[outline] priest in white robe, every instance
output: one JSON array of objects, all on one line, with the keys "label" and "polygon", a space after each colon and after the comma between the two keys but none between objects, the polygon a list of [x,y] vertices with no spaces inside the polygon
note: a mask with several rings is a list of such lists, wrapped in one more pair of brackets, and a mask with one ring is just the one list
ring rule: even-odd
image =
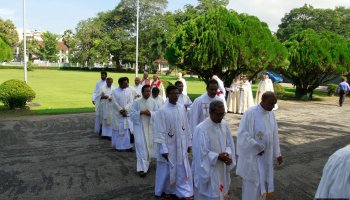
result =
[{"label": "priest in white robe", "polygon": [[113,79],[109,77],[106,80],[106,84],[103,86],[102,87],[99,92],[100,100],[102,112],[102,120],[103,118],[102,127],[102,134],[100,134],[104,137],[108,137],[111,138],[112,136],[112,124],[111,126],[112,118],[112,91],[115,89],[113,83]]},{"label": "priest in white robe", "polygon": [[177,81],[181,81],[183,84],[183,89],[182,94],[187,95],[188,93],[187,84],[185,79],[183,78],[182,73],[178,73],[177,76]]},{"label": "priest in white robe", "polygon": [[272,110],[277,101],[276,95],[272,92],[267,92],[263,94],[261,103],[252,107],[245,112],[242,118],[238,129],[237,138],[237,151],[238,159],[236,173],[243,178],[242,195],[242,200],[258,200],[265,199],[267,195],[274,192],[274,183],[273,178],[274,172],[273,167],[274,159],[277,159],[278,165],[284,161],[281,155],[279,141],[277,125],[274,113]]},{"label": "priest in white robe", "polygon": [[181,81],[177,81],[176,80],[175,85],[178,89],[179,91],[179,97],[177,103],[183,105],[185,108],[187,112],[190,108],[192,104],[192,102],[188,95],[183,93],[184,86],[182,82]]},{"label": "priest in white robe", "polygon": [[251,85],[247,77],[243,76],[243,83],[241,88],[240,89],[240,100],[239,113],[242,114],[248,109],[254,105],[254,101],[252,92]]},{"label": "priest in white robe", "polygon": [[233,81],[230,87],[231,88],[227,88],[228,92],[227,104],[228,108],[228,112],[237,113],[238,113],[239,109],[240,101],[240,93],[241,83],[238,75]]},{"label": "priest in white robe", "polygon": [[133,151],[132,147],[130,143],[129,121],[128,119],[133,100],[133,96],[131,91],[128,87],[128,77],[121,77],[118,81],[119,87],[114,90],[112,94],[112,102],[113,102],[112,106],[113,110],[112,117],[112,147],[118,151]]},{"label": "priest in white robe", "polygon": [[143,85],[141,83],[141,79],[138,77],[136,77],[135,80],[135,85],[133,87],[134,92],[135,90],[135,94],[134,99],[140,98],[142,95],[142,87]]},{"label": "priest in white robe", "polygon": [[223,101],[222,100],[218,95],[217,97],[218,83],[216,80],[212,79],[213,80],[209,80],[206,87],[207,93],[203,94],[199,97],[195,99],[191,107],[190,114],[190,124],[191,132],[194,132],[195,127],[200,123],[206,118],[209,116],[209,105],[212,101],[217,100]]},{"label": "priest in white robe", "polygon": [[274,90],[272,82],[268,77],[268,75],[263,75],[260,82],[259,82],[257,91],[256,96],[256,104],[259,104],[261,101],[262,94],[263,94],[268,91],[270,91],[274,92]]},{"label": "priest in white robe", "polygon": [[212,101],[209,106],[209,110],[210,116],[197,126],[193,135],[193,160],[192,165],[194,180],[194,193],[195,199],[204,200],[229,200],[229,190],[231,182],[230,173],[236,165],[234,143],[230,128],[226,121],[224,119],[225,113],[224,104],[220,101]]},{"label": "priest in white robe", "polygon": [[159,109],[160,108],[164,105],[165,102],[161,96],[159,96],[160,91],[159,88],[155,87],[154,86],[151,90],[152,94],[152,98],[157,104]]},{"label": "priest in white robe", "polygon": [[157,159],[157,163],[155,187],[155,196],[162,196],[175,195],[179,198],[191,198],[193,195],[193,182],[191,169],[188,157],[188,153],[191,149],[191,139],[186,112],[183,106],[177,103],[179,93],[176,86],[169,85],[166,90],[168,100],[163,107],[158,110],[156,114],[156,119],[154,140],[155,144],[155,151]]},{"label": "priest in white robe", "polygon": [[323,170],[323,172],[318,188],[316,192],[315,199],[350,199],[350,144],[345,147],[338,150],[333,154],[329,158]]},{"label": "priest in white robe", "polygon": [[222,100],[222,101],[224,104],[225,108],[225,112],[227,112],[227,106],[225,96],[226,98],[226,90],[224,86],[224,82],[216,75],[213,75],[212,78],[213,79],[217,81],[218,83],[218,90],[217,92],[219,96]]},{"label": "priest in white robe", "polygon": [[142,97],[133,102],[132,108],[130,112],[130,117],[133,123],[134,129],[135,146],[137,161],[137,171],[140,176],[143,177],[147,174],[151,160],[154,156],[153,135],[153,119],[155,115],[155,111],[158,111],[158,106],[154,100],[150,97],[151,91],[149,85],[142,86]]},{"label": "priest in white robe", "polygon": [[102,115],[102,111],[100,103],[100,96],[98,97],[99,92],[100,88],[106,84],[107,72],[103,71],[101,71],[101,80],[97,82],[96,83],[94,91],[92,97],[92,102],[95,106],[95,118],[94,129],[94,133],[99,134],[101,134],[102,128],[102,120],[103,122]]}]

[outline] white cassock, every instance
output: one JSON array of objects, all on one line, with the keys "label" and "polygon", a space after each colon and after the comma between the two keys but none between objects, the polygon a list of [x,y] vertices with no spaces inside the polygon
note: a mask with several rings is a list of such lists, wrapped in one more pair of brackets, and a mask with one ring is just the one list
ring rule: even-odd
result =
[{"label": "white cassock", "polygon": [[[135,145],[137,161],[137,173],[142,171],[146,173],[148,171],[150,162],[152,157],[154,157],[153,136],[153,119],[155,115],[155,112],[158,108],[156,102],[151,98],[146,99],[142,97],[134,101],[130,113],[130,117],[134,127],[134,131]],[[140,112],[145,110],[149,110],[151,112],[151,116],[141,115],[140,116]]]},{"label": "white cassock", "polygon": [[228,110],[229,112],[238,113],[239,109],[240,101],[240,86],[241,88],[240,82],[233,82],[228,90],[229,94],[228,93],[227,104]]},{"label": "white cassock", "polygon": [[323,170],[323,174],[320,181],[318,188],[315,195],[315,198],[328,199],[350,199],[350,145],[345,147],[338,150],[333,154],[329,158]]},{"label": "white cassock", "polygon": [[187,95],[188,93],[187,84],[185,79],[183,78],[179,79],[177,79],[183,83],[183,89],[182,94],[183,94]]},{"label": "white cassock", "polygon": [[112,91],[112,103],[113,101],[112,108],[113,108],[112,115],[112,148],[114,148],[118,150],[122,150],[129,149],[132,147],[130,143],[129,122],[128,117],[124,117],[118,112],[124,109],[128,112],[130,111],[132,105],[133,99],[132,91],[128,88],[122,89],[119,87]]},{"label": "white cassock", "polygon": [[185,110],[189,110],[190,106],[191,108],[192,102],[188,95],[187,95],[183,93],[181,93],[178,98],[178,99],[177,103],[182,105],[187,109]]},{"label": "white cassock", "polygon": [[[195,199],[204,200],[224,200],[224,196],[227,196],[229,191],[231,181],[230,172],[236,166],[234,143],[229,126],[223,119],[221,123],[214,123],[209,117],[197,126],[193,135],[193,160],[192,165],[194,180]],[[218,160],[218,155],[223,152],[229,153],[233,163],[228,167],[224,162]]]},{"label": "white cassock", "polygon": [[254,101],[252,92],[251,85],[249,81],[247,81],[242,84],[242,89],[240,93],[240,100],[239,113],[243,113],[248,109],[254,105]]},{"label": "white cassock", "polygon": [[95,102],[95,118],[94,129],[94,133],[98,134],[100,131],[100,127],[102,124],[102,109],[100,109],[100,98],[98,98],[98,93],[101,87],[106,84],[106,80],[101,80],[97,82],[96,83],[92,98],[92,101]]},{"label": "white cassock", "polygon": [[157,103],[158,107],[159,108],[160,108],[164,105],[165,101],[164,102],[163,98],[159,95],[155,98],[152,97],[153,100]]},{"label": "white cassock", "polygon": [[195,99],[191,107],[190,114],[190,124],[191,132],[194,132],[195,127],[200,123],[206,118],[209,116],[209,105],[212,101],[217,100],[222,101],[222,99],[218,96],[212,97],[214,98],[209,97],[207,93],[205,93]]},{"label": "white cassock", "polygon": [[136,86],[136,84],[133,88],[136,93],[136,95],[140,96],[141,98],[142,94],[142,89],[143,85],[139,84],[139,85]]},{"label": "white cassock", "polygon": [[[109,101],[109,99],[104,99],[100,99],[102,113],[102,120],[103,118],[102,125],[102,136],[112,137],[112,127],[111,123],[112,119],[112,101]],[[104,96],[108,96],[110,99],[112,95],[112,91],[115,89],[113,85],[111,87],[107,87],[107,85],[105,85],[101,87],[99,93],[99,97],[101,98],[102,94],[104,94]]]},{"label": "white cassock", "polygon": [[218,96],[222,99],[223,104],[224,102],[225,112],[227,112],[227,105],[225,97],[226,97],[226,89],[225,89],[223,81],[218,78],[217,80],[218,82],[218,90],[222,93]]},{"label": "white cassock", "polygon": [[[236,173],[243,178],[242,196],[242,200],[257,200],[264,199],[266,195],[274,191],[273,174],[273,162],[277,157],[281,156],[278,134],[277,124],[275,117],[274,112],[264,110],[259,103],[246,111],[243,116],[240,123],[237,135],[237,153],[238,157]],[[263,151],[265,152],[262,156],[256,155]]]},{"label": "white cassock", "polygon": [[[156,178],[155,185],[155,195],[160,196],[164,193],[169,194],[173,194],[180,198],[189,197],[193,196],[193,183],[191,169],[188,157],[187,149],[192,146],[191,141],[191,135],[189,130],[187,117],[185,109],[182,105],[174,105],[168,102],[156,112],[155,121],[155,131],[154,138],[155,152],[157,160]],[[168,153],[168,161],[161,156],[165,153]]]},{"label": "white cassock", "polygon": [[268,91],[270,91],[274,92],[274,90],[272,82],[270,79],[266,79],[261,81],[260,80],[258,87],[256,95],[256,99],[255,103],[258,104],[262,101],[261,100],[262,94],[263,94]]}]

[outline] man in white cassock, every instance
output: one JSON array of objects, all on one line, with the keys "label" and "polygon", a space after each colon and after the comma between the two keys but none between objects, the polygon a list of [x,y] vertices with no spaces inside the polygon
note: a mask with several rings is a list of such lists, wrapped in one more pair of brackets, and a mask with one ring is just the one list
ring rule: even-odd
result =
[{"label": "man in white cassock", "polygon": [[151,86],[152,99],[157,103],[159,109],[160,108],[164,105],[165,101],[164,100],[161,96],[159,96],[160,91],[159,88],[155,87],[152,88]]},{"label": "man in white cassock", "polygon": [[156,103],[150,96],[151,92],[150,85],[146,85],[142,87],[142,97],[133,102],[132,108],[130,112],[130,117],[133,123],[134,129],[135,146],[137,161],[137,170],[138,174],[142,177],[146,176],[148,171],[151,159],[154,155],[153,136],[153,119],[155,115],[155,111],[159,109]]},{"label": "man in white cassock", "polygon": [[212,79],[213,80],[209,80],[206,87],[207,93],[203,94],[199,97],[195,99],[191,107],[190,114],[190,124],[191,132],[194,132],[195,127],[200,123],[206,118],[209,116],[209,105],[212,101],[217,100],[223,101],[222,100],[218,95],[217,97],[218,83],[216,80]]},{"label": "man in white cassock", "polygon": [[190,164],[187,153],[191,151],[191,135],[189,130],[187,117],[185,109],[183,105],[177,104],[179,94],[177,86],[169,85],[166,90],[168,100],[163,107],[158,110],[155,117],[155,130],[154,139],[155,151],[157,159],[156,177],[155,186],[155,195],[160,196],[169,197],[169,195],[175,195],[179,198],[191,199],[193,195],[193,182]]},{"label": "man in white cassock", "polygon": [[237,113],[238,113],[240,102],[240,92],[241,84],[239,76],[237,76],[233,81],[230,87],[231,88],[227,88],[228,92],[229,92],[227,100],[228,112]]},{"label": "man in white cassock", "polygon": [[224,86],[224,83],[217,75],[213,75],[212,78],[213,79],[217,81],[218,83],[218,91],[217,91],[219,95],[219,96],[222,100],[222,101],[224,104],[225,108],[225,112],[227,112],[227,106],[225,96],[226,98],[226,90]]},{"label": "man in white cassock", "polygon": [[177,103],[183,105],[185,108],[187,112],[190,108],[192,104],[192,102],[188,95],[184,94],[183,92],[184,86],[182,82],[181,81],[177,81],[176,80],[175,85],[178,89],[179,91],[179,95]]},{"label": "man in white cassock", "polygon": [[329,158],[323,170],[323,174],[320,181],[318,188],[315,195],[315,199],[350,199],[350,144],[345,147],[338,150],[333,154]]},{"label": "man in white cassock", "polygon": [[95,106],[95,118],[94,129],[94,133],[99,134],[101,134],[102,128],[102,120],[103,122],[102,115],[102,110],[100,102],[100,98],[97,97],[99,92],[100,88],[106,84],[107,72],[103,71],[101,71],[101,80],[97,82],[96,83],[92,98],[92,102]]},{"label": "man in white cassock", "polygon": [[252,107],[245,112],[242,118],[238,129],[237,138],[237,152],[238,158],[236,171],[237,175],[241,176],[243,180],[242,193],[242,200],[258,200],[265,199],[267,195],[271,194],[274,190],[273,172],[274,173],[273,167],[274,159],[277,159],[278,165],[282,164],[283,160],[280,150],[277,123],[275,117],[274,112],[271,112],[278,99],[273,92],[267,92],[263,94],[261,103]]},{"label": "man in white cassock", "polygon": [[243,83],[240,89],[240,100],[239,113],[243,114],[245,111],[254,105],[254,101],[252,92],[251,85],[248,78],[245,76],[243,76]]},{"label": "man in white cassock", "polygon": [[209,110],[210,116],[197,126],[193,135],[193,160],[192,165],[194,180],[194,194],[195,199],[204,200],[229,200],[229,191],[231,180],[230,173],[236,165],[234,143],[229,126],[225,120],[223,120],[225,113],[224,104],[220,101],[212,101],[209,106]]},{"label": "man in white cassock", "polygon": [[141,79],[138,77],[136,77],[135,80],[135,84],[132,89],[133,89],[135,93],[134,94],[134,99],[140,98],[142,95],[142,87],[143,85],[141,83]]},{"label": "man in white cassock", "polygon": [[177,81],[181,81],[183,84],[183,89],[182,94],[187,95],[188,93],[187,88],[187,84],[185,79],[183,78],[182,73],[178,73],[177,76]]},{"label": "man in white cassock", "polygon": [[268,75],[264,74],[266,75],[263,75],[260,82],[259,82],[257,91],[256,96],[256,104],[259,104],[261,101],[262,94],[263,94],[268,91],[270,91],[274,92],[274,90],[272,82],[268,77]]},{"label": "man in white cassock", "polygon": [[115,89],[113,83],[113,79],[109,77],[106,80],[106,84],[100,88],[99,92],[97,97],[100,98],[100,102],[102,111],[102,120],[103,118],[102,125],[102,134],[100,134],[104,137],[112,137],[112,127],[111,123],[112,119],[112,91]]},{"label": "man in white cassock", "polygon": [[118,81],[119,87],[115,89],[112,93],[112,109],[113,107],[112,114],[112,147],[118,151],[133,151],[130,141],[129,122],[128,117],[130,109],[132,105],[133,99],[132,91],[128,87],[128,77],[121,77]]}]

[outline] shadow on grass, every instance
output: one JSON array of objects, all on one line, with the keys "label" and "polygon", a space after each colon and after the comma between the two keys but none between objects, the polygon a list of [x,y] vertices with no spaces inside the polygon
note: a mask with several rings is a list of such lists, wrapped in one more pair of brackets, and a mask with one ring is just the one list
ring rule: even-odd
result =
[{"label": "shadow on grass", "polygon": [[0,118],[11,117],[27,116],[32,115],[47,115],[66,114],[79,113],[94,112],[94,108],[93,107],[73,108],[64,108],[46,109],[30,110],[29,106],[23,109],[18,109],[10,110],[9,108],[2,105],[1,107],[0,105]]}]

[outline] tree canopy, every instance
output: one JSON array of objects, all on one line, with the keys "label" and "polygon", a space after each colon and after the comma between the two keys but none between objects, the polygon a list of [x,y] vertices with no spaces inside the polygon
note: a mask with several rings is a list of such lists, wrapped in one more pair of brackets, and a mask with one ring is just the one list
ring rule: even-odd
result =
[{"label": "tree canopy", "polygon": [[0,38],[0,62],[7,61],[11,61],[13,56],[12,53],[12,51],[9,45],[6,43]]},{"label": "tree canopy", "polygon": [[12,48],[14,48],[18,42],[18,34],[16,30],[16,28],[12,22],[13,21],[7,20],[5,20],[5,21],[0,18],[0,37],[6,44]]}]

